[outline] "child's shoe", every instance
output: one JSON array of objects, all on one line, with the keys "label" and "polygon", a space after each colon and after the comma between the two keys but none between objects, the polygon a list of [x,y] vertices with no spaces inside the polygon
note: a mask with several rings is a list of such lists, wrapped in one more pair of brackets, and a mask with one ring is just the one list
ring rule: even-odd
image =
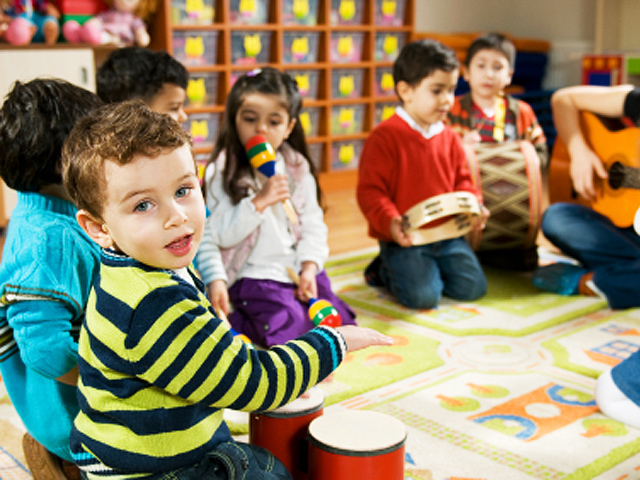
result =
[{"label": "child's shoe", "polygon": [[561,262],[537,268],[533,275],[532,281],[535,286],[542,290],[562,295],[574,295],[579,293],[579,287],[581,278],[589,272],[585,269],[576,265],[562,262]]},{"label": "child's shoe", "polygon": [[380,276],[381,259],[380,256],[376,256],[372,262],[367,266],[364,272],[365,281],[369,286],[376,287],[380,287],[385,286]]}]

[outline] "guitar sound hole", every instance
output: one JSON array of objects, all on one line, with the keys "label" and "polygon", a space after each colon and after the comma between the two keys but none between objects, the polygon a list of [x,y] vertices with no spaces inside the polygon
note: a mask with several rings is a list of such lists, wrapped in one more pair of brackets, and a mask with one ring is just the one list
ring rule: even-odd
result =
[{"label": "guitar sound hole", "polygon": [[621,162],[615,161],[611,166],[608,173],[608,183],[612,189],[617,189],[621,187],[624,181],[625,177],[625,166]]}]

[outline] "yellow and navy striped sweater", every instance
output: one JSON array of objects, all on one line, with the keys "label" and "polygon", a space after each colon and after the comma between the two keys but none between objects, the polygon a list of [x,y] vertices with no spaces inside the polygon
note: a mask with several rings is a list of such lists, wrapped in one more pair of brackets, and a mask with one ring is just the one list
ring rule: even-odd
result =
[{"label": "yellow and navy striped sweater", "polygon": [[250,411],[268,410],[287,403],[330,374],[341,362],[347,351],[340,333],[322,326],[286,344],[263,352],[249,348],[216,317],[205,295],[202,283],[190,271],[197,289],[173,272],[148,267],[130,258],[104,250],[102,254],[102,265],[89,299],[79,342],[80,370],[79,395],[81,411],[75,421],[71,437],[71,447],[75,460],[90,478],[140,478],[152,473],[170,471],[197,463],[209,451],[231,438],[222,416],[222,408]]}]

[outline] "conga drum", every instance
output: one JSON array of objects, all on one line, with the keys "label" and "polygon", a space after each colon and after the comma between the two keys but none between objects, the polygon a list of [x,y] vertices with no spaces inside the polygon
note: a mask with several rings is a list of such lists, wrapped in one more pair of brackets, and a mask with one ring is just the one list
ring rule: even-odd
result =
[{"label": "conga drum", "polygon": [[404,480],[404,473],[406,429],[403,423],[391,416],[378,412],[359,410],[349,410],[326,414],[312,421],[309,426],[309,480]]},{"label": "conga drum", "polygon": [[305,480],[307,467],[307,447],[305,438],[307,434],[307,429],[310,422],[323,414],[324,396],[320,390],[313,388],[305,395],[277,409],[265,412],[250,414],[249,425],[249,443],[265,448],[275,455],[289,471],[295,480]]},{"label": "conga drum", "polygon": [[532,143],[524,140],[499,143],[482,143],[464,146],[475,185],[481,189],[485,205],[491,213],[484,230],[470,232],[468,238],[473,249],[477,251],[494,250],[518,248],[527,249],[535,246],[542,215],[542,183],[539,158]]}]

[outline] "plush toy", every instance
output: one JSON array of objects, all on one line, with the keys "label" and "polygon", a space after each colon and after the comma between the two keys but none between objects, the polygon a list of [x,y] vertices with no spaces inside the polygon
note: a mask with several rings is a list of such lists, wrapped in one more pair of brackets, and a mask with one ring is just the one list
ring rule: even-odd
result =
[{"label": "plush toy", "polygon": [[10,43],[16,45],[25,45],[34,42],[43,42],[49,45],[56,44],[59,34],[59,22],[60,14],[57,8],[53,4],[43,0],[14,0],[7,9],[0,19],[0,36],[4,31],[4,38]]},{"label": "plush toy", "polygon": [[70,43],[88,43],[94,45],[129,45],[148,46],[150,38],[144,22],[155,9],[156,0],[114,0],[110,10],[98,14],[81,25],[73,20],[65,22],[63,26],[63,36]]}]

